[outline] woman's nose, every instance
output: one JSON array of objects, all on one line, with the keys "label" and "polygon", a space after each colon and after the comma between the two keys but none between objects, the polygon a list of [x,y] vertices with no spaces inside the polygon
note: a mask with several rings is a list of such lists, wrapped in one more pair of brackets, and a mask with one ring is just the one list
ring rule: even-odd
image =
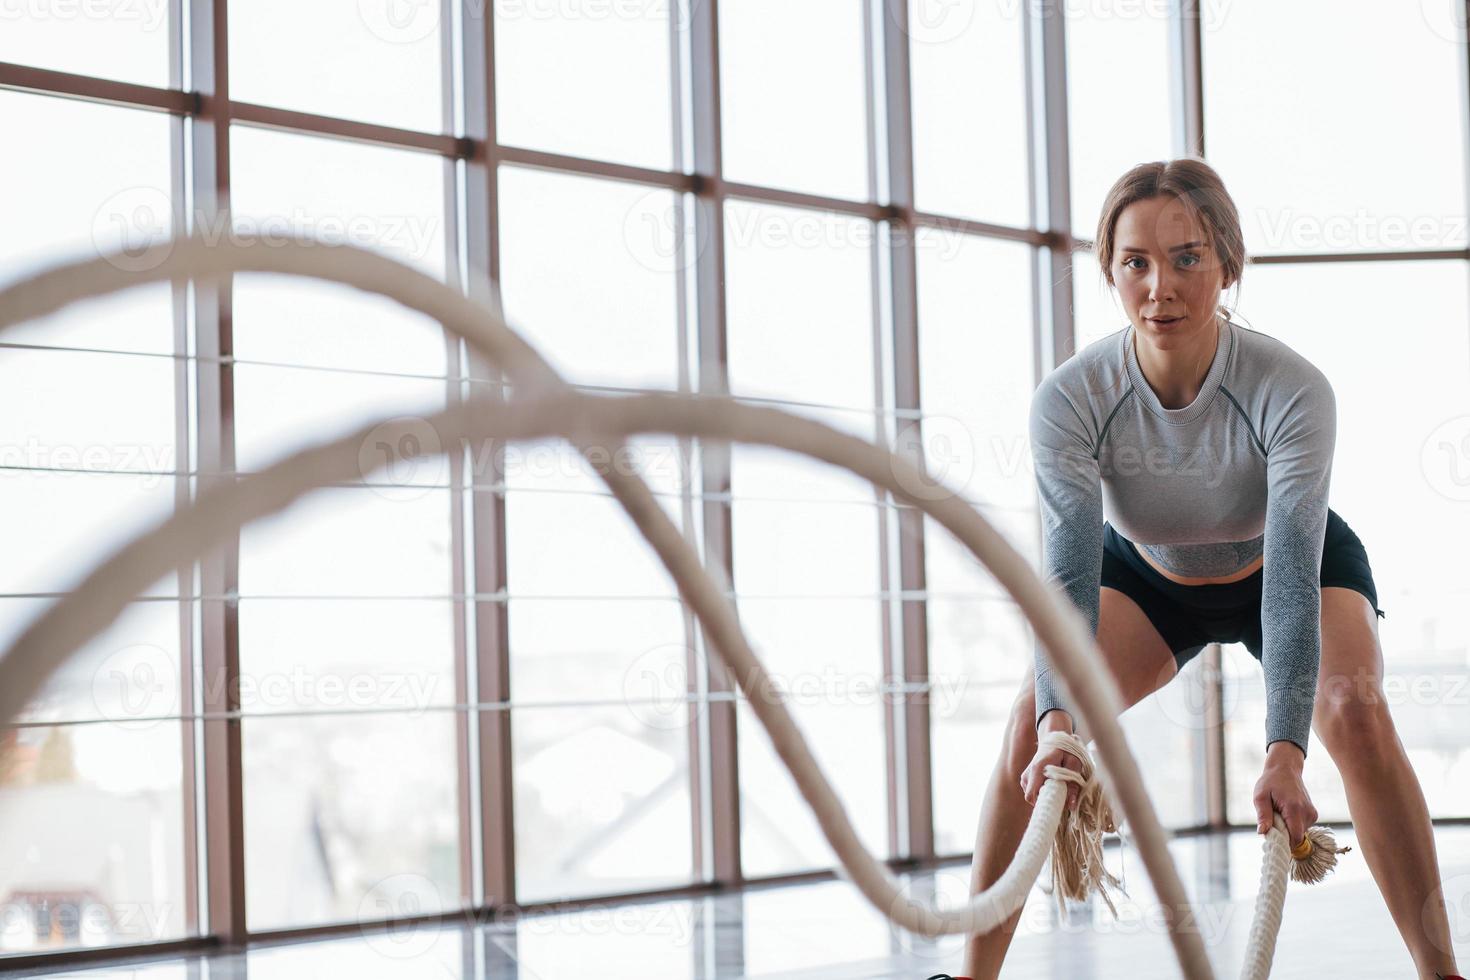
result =
[{"label": "woman's nose", "polygon": [[1150,297],[1154,302],[1172,298],[1175,294],[1175,287],[1172,274],[1167,271],[1160,270],[1153,273],[1149,280],[1149,291]]}]

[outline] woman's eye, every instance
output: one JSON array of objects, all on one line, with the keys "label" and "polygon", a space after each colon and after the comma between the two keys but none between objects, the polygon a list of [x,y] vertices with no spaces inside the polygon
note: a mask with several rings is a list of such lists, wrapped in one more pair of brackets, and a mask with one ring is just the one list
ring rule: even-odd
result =
[{"label": "woman's eye", "polygon": [[1135,269],[1140,267],[1130,263],[1138,262],[1142,262],[1141,257],[1133,256],[1124,260],[1123,264],[1126,268]]},{"label": "woman's eye", "polygon": [[1180,257],[1181,264],[1188,260],[1190,265],[1196,265],[1200,262],[1200,258],[1198,255],[1191,253],[1186,253]]}]

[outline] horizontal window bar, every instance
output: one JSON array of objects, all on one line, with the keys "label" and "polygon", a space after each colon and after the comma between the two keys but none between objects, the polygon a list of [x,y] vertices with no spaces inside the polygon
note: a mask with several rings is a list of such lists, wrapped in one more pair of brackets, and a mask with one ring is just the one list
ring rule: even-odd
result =
[{"label": "horizontal window bar", "polygon": [[[189,115],[199,111],[199,99],[196,93],[123,82],[0,61],[0,88],[67,97],[122,107],[169,112],[178,115]],[[8,136],[11,141],[24,142],[24,138],[11,132]]]},{"label": "horizontal window bar", "polygon": [[298,111],[240,102],[230,102],[229,115],[232,122],[283,131],[326,136],[377,145],[425,151],[451,158],[468,159],[474,151],[472,141],[466,138],[409,130]]},{"label": "horizontal window bar", "polygon": [[622,182],[663,187],[675,192],[687,192],[695,190],[695,177],[676,171],[665,171],[509,145],[501,144],[496,147],[497,162],[503,164],[603,178]]}]

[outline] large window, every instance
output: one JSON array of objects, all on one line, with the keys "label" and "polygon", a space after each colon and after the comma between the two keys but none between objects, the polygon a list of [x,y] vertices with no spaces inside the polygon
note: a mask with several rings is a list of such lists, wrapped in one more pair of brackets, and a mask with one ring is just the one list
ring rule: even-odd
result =
[{"label": "large window", "polygon": [[[181,227],[218,237],[305,235],[382,252],[473,296],[485,295],[566,380],[589,394],[726,394],[921,455],[933,476],[971,502],[1035,568],[1042,558],[1026,422],[1035,385],[1066,356],[1128,325],[1087,250],[1107,189],[1130,166],[1203,144],[1238,202],[1251,255],[1238,304],[1251,325],[1292,345],[1332,379],[1340,410],[1331,502],[1368,546],[1386,617],[1380,624],[1394,717],[1437,817],[1464,817],[1469,754],[1455,740],[1470,633],[1455,563],[1470,541],[1470,404],[1463,33],[1415,7],[1343,15],[1329,3],[1204,2],[1198,24],[1178,17],[1182,5],[863,2],[421,3],[141,2],[0,5],[0,125],[9,138],[0,188],[0,285],[56,260],[148,244]],[[0,906],[0,954],[256,936],[489,905],[580,900],[829,869],[835,858],[763,731],[658,560],[581,453],[551,441],[422,456],[319,491],[146,590],[0,733]],[[515,381],[433,320],[357,290],[252,273],[213,289],[158,284],[70,310],[0,336],[0,641],[10,641],[111,550],[218,484],[379,418],[423,418],[470,396],[516,397]],[[947,532],[860,478],[784,452],[656,435],[632,439],[610,463],[635,466],[722,586],[868,848],[885,860],[963,855],[1035,647],[1035,635],[1009,595]],[[1250,824],[1265,721],[1259,665],[1230,645],[1217,678],[1204,657],[1122,718],[1166,827]],[[1349,816],[1326,751],[1312,752],[1307,782],[1324,819]],[[1199,708],[1219,697],[1226,725],[1213,734]],[[852,955],[887,952],[881,924]],[[1207,810],[1212,784],[1228,787],[1224,812]]]}]

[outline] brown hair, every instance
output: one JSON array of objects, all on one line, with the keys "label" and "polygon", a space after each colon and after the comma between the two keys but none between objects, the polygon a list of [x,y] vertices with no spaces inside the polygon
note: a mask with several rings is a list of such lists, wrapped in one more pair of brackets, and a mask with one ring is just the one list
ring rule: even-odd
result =
[{"label": "brown hair", "polygon": [[1142,163],[1129,170],[1114,183],[1105,200],[1098,225],[1094,249],[1103,277],[1109,286],[1115,286],[1110,266],[1114,255],[1116,226],[1120,215],[1132,203],[1160,196],[1170,196],[1180,201],[1204,229],[1208,242],[1220,261],[1223,281],[1237,293],[1246,256],[1237,208],[1217,172],[1201,159],[1181,158],[1173,160]]}]

